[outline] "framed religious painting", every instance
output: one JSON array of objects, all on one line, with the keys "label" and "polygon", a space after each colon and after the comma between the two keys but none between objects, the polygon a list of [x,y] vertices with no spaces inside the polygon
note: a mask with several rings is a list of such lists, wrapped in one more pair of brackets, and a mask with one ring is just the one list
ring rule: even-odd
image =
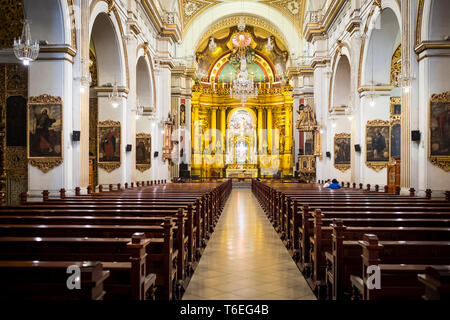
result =
[{"label": "framed religious painting", "polygon": [[390,115],[391,119],[396,118],[401,118],[401,97],[391,97],[390,100]]},{"label": "framed religious painting", "polygon": [[366,163],[367,167],[371,168],[378,172],[379,171],[386,167],[390,160],[390,121],[381,120],[377,119],[377,120],[368,121],[366,125]]},{"label": "framed religious painting", "polygon": [[121,163],[121,125],[119,121],[106,120],[108,121],[98,122],[97,148],[98,166],[108,172],[111,172],[116,169],[120,167]]},{"label": "framed religious painting", "polygon": [[151,135],[144,133],[140,133],[136,135],[136,169],[143,172],[151,168]]},{"label": "framed religious painting", "polygon": [[63,104],[61,98],[45,94],[43,95],[29,98],[27,106],[27,155],[29,163],[38,168],[45,173],[58,166],[63,162]]},{"label": "framed religious painting", "polygon": [[443,92],[445,93],[432,95],[429,105],[429,136],[428,147],[429,159],[432,164],[446,171],[450,171],[450,92]]},{"label": "framed religious painting", "polygon": [[334,139],[334,167],[339,170],[343,172],[351,168],[351,135],[348,133],[338,133],[340,134],[335,134]]}]

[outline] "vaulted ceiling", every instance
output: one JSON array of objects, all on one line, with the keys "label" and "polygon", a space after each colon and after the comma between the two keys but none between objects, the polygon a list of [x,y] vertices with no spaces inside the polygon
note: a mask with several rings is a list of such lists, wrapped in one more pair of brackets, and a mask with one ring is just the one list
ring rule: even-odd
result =
[{"label": "vaulted ceiling", "polygon": [[[189,26],[201,13],[210,8],[225,2],[234,2],[237,7],[245,6],[245,2],[259,2],[265,4],[278,10],[292,22],[299,31],[303,25],[306,0],[232,0],[179,0],[180,16],[183,30],[185,31]],[[266,16],[267,14],[263,12],[255,12],[255,14],[259,14],[262,16]]]}]

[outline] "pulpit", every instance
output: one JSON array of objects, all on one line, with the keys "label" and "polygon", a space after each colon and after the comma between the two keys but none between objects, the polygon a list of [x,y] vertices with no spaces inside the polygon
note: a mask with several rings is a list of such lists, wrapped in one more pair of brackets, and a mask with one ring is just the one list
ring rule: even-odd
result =
[{"label": "pulpit", "polygon": [[90,186],[94,186],[94,164],[95,158],[94,156],[90,156],[89,159],[89,184]]},{"label": "pulpit", "polygon": [[396,188],[401,186],[400,185],[400,159],[396,158],[394,158],[392,163],[389,163],[387,167],[387,176],[388,192],[392,194],[396,194]]}]

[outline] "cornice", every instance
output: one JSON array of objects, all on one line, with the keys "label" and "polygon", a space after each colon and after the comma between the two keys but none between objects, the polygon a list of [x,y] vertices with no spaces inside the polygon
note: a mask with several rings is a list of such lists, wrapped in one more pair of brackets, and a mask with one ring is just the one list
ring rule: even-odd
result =
[{"label": "cornice", "polygon": [[419,54],[425,51],[425,50],[434,49],[450,49],[450,41],[424,41],[415,47],[415,50],[416,54]]},{"label": "cornice", "polygon": [[306,41],[311,42],[314,37],[322,35],[327,32],[340,10],[343,6],[347,0],[337,0],[332,2],[332,3],[328,8],[321,22],[317,23],[307,23],[304,29],[304,37]]}]

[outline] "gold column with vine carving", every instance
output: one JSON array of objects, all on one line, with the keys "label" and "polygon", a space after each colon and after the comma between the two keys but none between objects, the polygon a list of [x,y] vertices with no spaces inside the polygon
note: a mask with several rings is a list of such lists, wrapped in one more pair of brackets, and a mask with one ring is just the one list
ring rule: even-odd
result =
[{"label": "gold column with vine carving", "polygon": [[263,137],[263,111],[264,111],[262,107],[258,107],[257,109],[258,117],[257,122],[258,120],[258,125],[257,123],[258,129],[258,153],[260,154],[262,153]]},{"label": "gold column with vine carving", "polygon": [[211,110],[211,128],[211,154],[215,153],[216,149],[216,143],[217,131],[216,133],[217,125],[217,107],[212,107]]},{"label": "gold column with vine carving", "polygon": [[267,110],[267,139],[268,149],[268,153],[271,154],[272,150],[272,138],[273,120],[272,107],[268,107]]}]

